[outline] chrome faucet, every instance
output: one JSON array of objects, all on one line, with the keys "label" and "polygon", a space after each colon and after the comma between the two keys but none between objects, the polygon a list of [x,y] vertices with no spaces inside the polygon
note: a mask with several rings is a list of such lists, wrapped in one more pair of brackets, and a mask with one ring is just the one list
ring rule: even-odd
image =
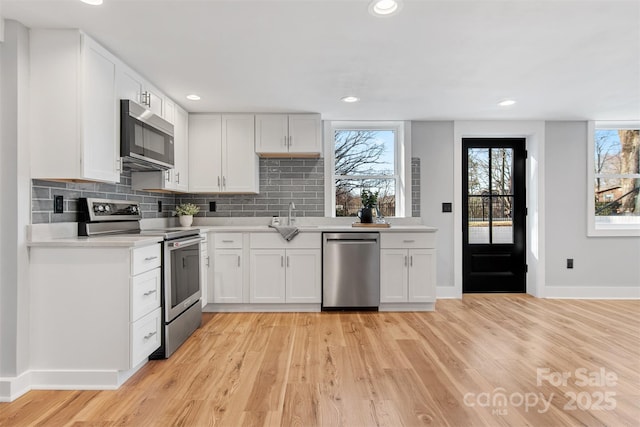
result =
[{"label": "chrome faucet", "polygon": [[295,224],[295,216],[292,217],[292,213],[293,215],[296,208],[296,207],[293,201],[292,200],[289,204],[288,211],[288,219],[287,224],[290,226]]}]

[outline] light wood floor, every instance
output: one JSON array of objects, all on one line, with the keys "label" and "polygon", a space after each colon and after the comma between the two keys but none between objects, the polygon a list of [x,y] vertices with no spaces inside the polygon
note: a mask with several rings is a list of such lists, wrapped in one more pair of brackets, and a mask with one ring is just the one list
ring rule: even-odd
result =
[{"label": "light wood floor", "polygon": [[[203,325],[169,360],[150,362],[117,391],[31,391],[10,404],[0,404],[0,425],[29,425],[232,426],[409,426],[424,425],[447,426],[563,426],[567,425],[608,426],[640,426],[640,301],[589,301],[543,300],[521,295],[471,295],[459,300],[438,300],[435,313],[304,313],[205,314]],[[550,383],[564,373],[570,374],[564,386]],[[595,378],[604,369],[610,383]],[[538,386],[537,369],[546,371]],[[552,401],[546,411],[541,399]],[[587,374],[593,383],[581,384]]]}]

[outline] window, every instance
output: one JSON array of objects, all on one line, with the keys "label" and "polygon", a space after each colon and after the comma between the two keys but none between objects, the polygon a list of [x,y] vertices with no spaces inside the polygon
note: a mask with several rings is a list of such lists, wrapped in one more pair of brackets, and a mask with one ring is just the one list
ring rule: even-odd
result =
[{"label": "window", "polygon": [[331,129],[330,151],[331,155],[329,161],[331,189],[332,200],[328,214],[338,217],[345,216],[356,216],[361,206],[361,191],[368,190],[378,194],[378,209],[384,217],[404,216],[405,190],[405,179],[404,174],[405,169],[404,148],[404,131],[402,122],[332,122]]},{"label": "window", "polygon": [[600,122],[589,122],[589,192],[588,196],[589,204],[589,227],[588,234],[592,236],[640,235],[640,123]]}]

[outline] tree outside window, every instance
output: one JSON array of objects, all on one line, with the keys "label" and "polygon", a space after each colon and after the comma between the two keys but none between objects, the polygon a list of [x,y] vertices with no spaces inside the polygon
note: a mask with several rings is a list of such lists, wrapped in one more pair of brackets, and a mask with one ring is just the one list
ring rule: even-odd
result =
[{"label": "tree outside window", "polygon": [[334,154],[335,164],[334,173],[335,195],[335,216],[355,216],[362,205],[360,196],[363,189],[378,193],[378,208],[383,216],[396,216],[398,177],[396,167],[396,148],[397,131],[390,129],[334,129]]},{"label": "tree outside window", "polygon": [[640,218],[640,129],[595,129],[594,140],[594,165],[595,179],[594,192],[596,223],[601,222],[605,223],[611,221],[608,217],[622,216]]}]

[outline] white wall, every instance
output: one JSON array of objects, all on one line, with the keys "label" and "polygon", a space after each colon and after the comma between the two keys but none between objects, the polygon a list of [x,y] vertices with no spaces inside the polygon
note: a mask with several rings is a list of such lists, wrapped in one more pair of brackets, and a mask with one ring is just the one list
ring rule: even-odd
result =
[{"label": "white wall", "polygon": [[26,245],[26,231],[30,216],[30,203],[31,185],[29,169],[28,119],[29,79],[29,64],[28,29],[14,21],[6,21],[5,26],[5,40],[0,46],[0,191],[2,195],[2,206],[0,210],[0,401],[21,394],[28,385],[28,380],[22,375],[29,369],[29,306],[28,251]]},{"label": "white wall", "polygon": [[421,216],[425,225],[437,227],[437,294],[438,298],[453,297],[454,275],[453,258],[454,260],[453,243],[454,217],[453,213],[442,213],[442,202],[454,202],[453,164],[454,160],[454,126],[452,121],[444,122],[412,122],[412,147],[413,157],[420,157],[421,191],[420,197],[421,205]]},{"label": "white wall", "polygon": [[[587,122],[546,122],[545,130],[546,148],[546,226],[547,230],[546,245],[546,297],[597,297],[601,298],[614,297],[640,297],[640,237],[587,237],[587,201],[586,197],[587,157]],[[574,258],[574,269],[566,269],[566,258]]]}]

